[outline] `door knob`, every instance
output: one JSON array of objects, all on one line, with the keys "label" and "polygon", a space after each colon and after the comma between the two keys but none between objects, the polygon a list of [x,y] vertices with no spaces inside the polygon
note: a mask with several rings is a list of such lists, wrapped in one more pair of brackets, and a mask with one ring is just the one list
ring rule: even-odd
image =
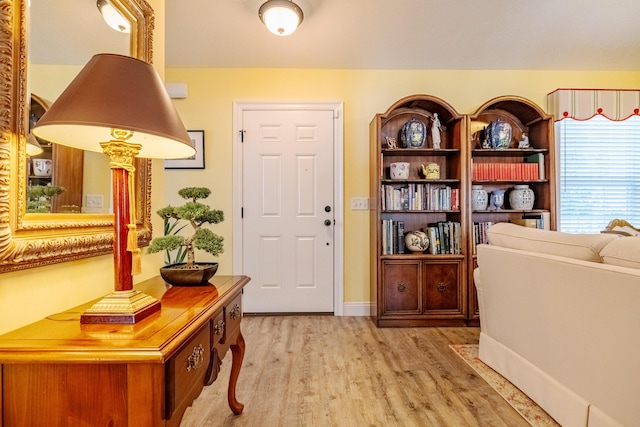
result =
[{"label": "door knob", "polygon": [[324,221],[324,225],[326,226],[330,226],[331,224],[331,220],[327,219]]}]

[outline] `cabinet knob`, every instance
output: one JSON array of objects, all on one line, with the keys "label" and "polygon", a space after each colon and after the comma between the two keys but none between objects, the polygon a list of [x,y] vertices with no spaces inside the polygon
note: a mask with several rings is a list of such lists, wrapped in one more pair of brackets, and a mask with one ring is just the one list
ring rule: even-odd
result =
[{"label": "cabinet knob", "polygon": [[230,317],[231,319],[235,319],[239,317],[240,315],[240,309],[239,304],[235,304],[231,311],[230,312]]},{"label": "cabinet knob", "polygon": [[447,287],[447,285],[443,282],[441,282],[437,284],[437,290],[440,292],[445,292]]},{"label": "cabinet knob", "polygon": [[203,346],[200,344],[193,348],[192,354],[188,357],[187,362],[187,366],[186,370],[189,372],[198,368],[202,365],[203,361],[204,350]]},{"label": "cabinet knob", "polygon": [[223,320],[219,320],[217,324],[214,327],[214,334],[217,335],[222,335],[224,331],[225,322]]},{"label": "cabinet knob", "polygon": [[404,283],[400,283],[397,287],[398,291],[401,292],[405,292],[406,288],[405,284]]}]

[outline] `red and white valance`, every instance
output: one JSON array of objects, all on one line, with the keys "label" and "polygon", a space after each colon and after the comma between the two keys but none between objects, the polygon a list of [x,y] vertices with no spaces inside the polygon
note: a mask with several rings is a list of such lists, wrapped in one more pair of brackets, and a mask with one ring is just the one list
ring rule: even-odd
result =
[{"label": "red and white valance", "polygon": [[548,111],[553,114],[556,121],[568,118],[579,120],[586,120],[599,115],[615,121],[621,121],[640,113],[640,90],[570,89],[557,89],[547,95]]}]

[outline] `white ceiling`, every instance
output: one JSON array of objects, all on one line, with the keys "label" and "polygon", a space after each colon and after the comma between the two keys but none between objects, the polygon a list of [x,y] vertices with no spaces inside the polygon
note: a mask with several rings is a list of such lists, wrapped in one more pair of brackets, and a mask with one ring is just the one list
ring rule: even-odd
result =
[{"label": "white ceiling", "polygon": [[373,69],[552,69],[575,70],[640,70],[640,0],[310,0],[314,9],[307,13],[301,27],[290,37],[278,37],[268,32],[257,16],[260,0],[166,0],[167,67],[285,67]]},{"label": "white ceiling", "polygon": [[[390,69],[469,69],[640,70],[640,0],[301,0],[297,0],[305,13],[304,22],[292,36],[279,37],[269,33],[256,14],[262,0],[166,0],[166,67],[266,67],[289,68]],[[50,17],[52,12],[34,14],[34,30],[43,29],[40,39],[52,46],[67,46],[73,42],[91,40],[94,44],[111,37],[101,30],[94,0],[55,0],[64,4],[60,10],[76,10],[69,24]],[[83,53],[83,47],[66,48],[67,56],[81,56],[83,64],[93,53]],[[53,4],[54,0],[30,0],[33,8]],[[74,35],[74,26],[90,27],[89,35]],[[34,47],[31,54],[43,57]],[[99,51],[111,51],[103,45]],[[50,47],[46,51],[51,53],[55,50]]]}]

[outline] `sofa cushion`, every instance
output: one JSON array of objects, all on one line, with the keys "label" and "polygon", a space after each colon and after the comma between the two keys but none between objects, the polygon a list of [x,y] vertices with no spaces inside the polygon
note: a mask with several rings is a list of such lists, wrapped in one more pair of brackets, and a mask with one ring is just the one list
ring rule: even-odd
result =
[{"label": "sofa cushion", "polygon": [[604,263],[633,268],[640,269],[640,237],[622,237],[612,241],[601,250],[600,254]]},{"label": "sofa cushion", "polygon": [[600,251],[609,243],[619,238],[615,234],[573,234],[525,227],[510,223],[498,223],[489,228],[488,232],[489,244],[514,249],[548,254],[595,262],[602,262]]}]

